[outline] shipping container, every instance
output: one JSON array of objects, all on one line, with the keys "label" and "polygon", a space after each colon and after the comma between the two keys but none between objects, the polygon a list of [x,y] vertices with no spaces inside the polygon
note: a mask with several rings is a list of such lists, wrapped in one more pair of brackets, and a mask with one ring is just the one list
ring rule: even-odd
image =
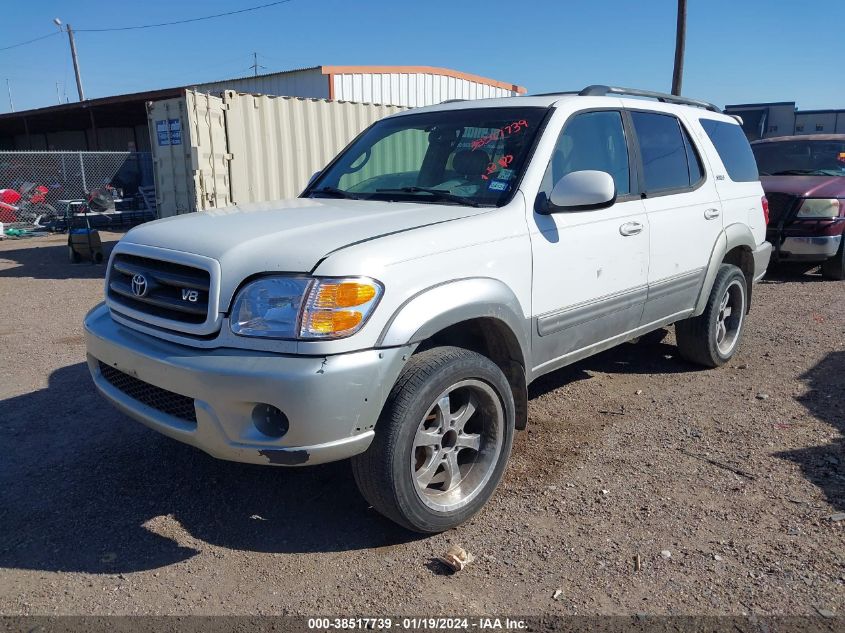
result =
[{"label": "shipping container", "polygon": [[304,189],[312,175],[321,169],[360,132],[377,120],[404,109],[400,107],[292,97],[277,97],[225,91],[222,98],[187,90],[183,97],[148,103],[149,128],[154,164],[158,210],[161,217],[235,204],[296,197]]}]

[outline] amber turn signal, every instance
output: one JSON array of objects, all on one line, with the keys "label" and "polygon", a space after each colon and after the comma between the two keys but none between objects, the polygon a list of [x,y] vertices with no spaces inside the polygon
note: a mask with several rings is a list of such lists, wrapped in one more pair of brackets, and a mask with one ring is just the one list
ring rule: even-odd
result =
[{"label": "amber turn signal", "polygon": [[318,309],[331,309],[358,306],[367,303],[375,297],[376,289],[373,285],[365,283],[355,282],[325,283],[320,284],[313,306]]},{"label": "amber turn signal", "polygon": [[305,325],[308,332],[315,334],[334,334],[343,332],[353,329],[362,321],[363,317],[362,312],[343,310],[332,311],[328,310],[322,310],[309,313],[307,317],[308,321]]},{"label": "amber turn signal", "polygon": [[379,282],[369,278],[359,277],[350,278],[317,278],[312,285],[301,318],[300,339],[325,339],[340,338],[352,335],[361,328],[377,305],[384,288]]}]

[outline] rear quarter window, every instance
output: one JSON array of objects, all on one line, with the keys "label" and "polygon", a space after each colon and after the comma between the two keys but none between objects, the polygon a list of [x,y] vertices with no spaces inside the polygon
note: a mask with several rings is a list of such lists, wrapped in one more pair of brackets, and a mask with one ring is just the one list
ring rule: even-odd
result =
[{"label": "rear quarter window", "polygon": [[729,178],[735,182],[750,182],[760,180],[756,162],[748,141],[740,125],[711,119],[699,119],[700,123],[716,149],[728,173]]}]

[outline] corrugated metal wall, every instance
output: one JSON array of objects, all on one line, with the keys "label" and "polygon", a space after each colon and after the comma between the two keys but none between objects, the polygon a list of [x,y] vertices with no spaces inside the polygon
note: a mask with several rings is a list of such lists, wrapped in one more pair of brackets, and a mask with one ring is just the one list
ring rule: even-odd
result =
[{"label": "corrugated metal wall", "polygon": [[473,99],[516,96],[517,92],[475,81],[431,73],[344,73],[332,75],[333,87],[333,95],[334,99],[370,103],[386,103],[409,107],[418,107],[437,104],[450,99]]},{"label": "corrugated metal wall", "polygon": [[313,173],[320,170],[361,131],[377,120],[403,109],[398,107],[289,97],[258,96],[227,91],[222,99],[228,108],[226,112],[226,127],[229,151],[232,155],[230,166],[232,200],[235,204],[249,202],[295,197],[303,190]]},{"label": "corrugated metal wall", "polygon": [[221,99],[196,92],[186,92],[186,101],[190,126],[189,133],[183,142],[189,142],[191,162],[197,206],[197,210],[201,210],[229,205],[231,201],[229,162],[232,156],[227,147],[225,112],[226,108]]},{"label": "corrugated metal wall", "polygon": [[437,104],[450,99],[475,99],[514,96],[518,94],[517,90],[508,89],[507,84],[442,69],[442,73],[433,68],[428,73],[424,67],[369,67],[331,67],[317,67],[202,84],[195,87],[198,91],[218,95],[227,90],[246,93],[313,98],[414,107]]},{"label": "corrugated metal wall", "polygon": [[321,71],[321,66],[312,68],[241,78],[218,82],[213,82],[199,85],[195,88],[200,92],[208,92],[219,96],[223,91],[230,90],[238,92],[271,95],[285,95],[329,99],[328,79]]},{"label": "corrugated metal wall", "polygon": [[229,165],[231,156],[228,152],[224,116],[225,107],[221,98],[189,91],[184,97],[149,103],[148,113],[159,218],[229,205],[231,203]]},{"label": "corrugated metal wall", "polygon": [[[191,144],[184,138],[177,144],[172,144],[169,130],[170,122],[178,121],[181,130],[188,130],[190,119],[186,98],[182,97],[148,103],[148,118],[153,160],[154,176],[157,204],[159,217],[167,217],[196,210],[198,205],[191,159]],[[165,138],[159,136],[159,127],[163,121],[166,125]]]},{"label": "corrugated metal wall", "polygon": [[[253,95],[228,91],[220,98],[188,90],[185,97],[150,103],[148,110],[158,204],[160,217],[226,205],[296,197],[304,189],[313,173],[320,170],[361,131],[377,120],[404,109],[400,107],[287,97]],[[178,120],[182,135],[176,144],[168,122]]]}]

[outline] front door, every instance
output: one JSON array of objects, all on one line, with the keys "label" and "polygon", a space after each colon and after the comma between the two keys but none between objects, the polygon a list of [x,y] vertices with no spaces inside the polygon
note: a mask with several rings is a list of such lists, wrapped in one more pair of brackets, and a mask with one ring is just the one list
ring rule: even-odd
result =
[{"label": "front door", "polygon": [[558,180],[568,173],[581,170],[601,170],[613,175],[617,190],[617,203],[606,209],[541,214],[534,210],[529,221],[533,255],[532,312],[534,316],[532,342],[535,373],[544,373],[613,344],[639,325],[646,296],[649,259],[649,227],[643,204],[637,191],[629,154],[628,131],[619,110],[599,110],[575,113],[564,125],[544,177],[538,201],[539,206]]}]

